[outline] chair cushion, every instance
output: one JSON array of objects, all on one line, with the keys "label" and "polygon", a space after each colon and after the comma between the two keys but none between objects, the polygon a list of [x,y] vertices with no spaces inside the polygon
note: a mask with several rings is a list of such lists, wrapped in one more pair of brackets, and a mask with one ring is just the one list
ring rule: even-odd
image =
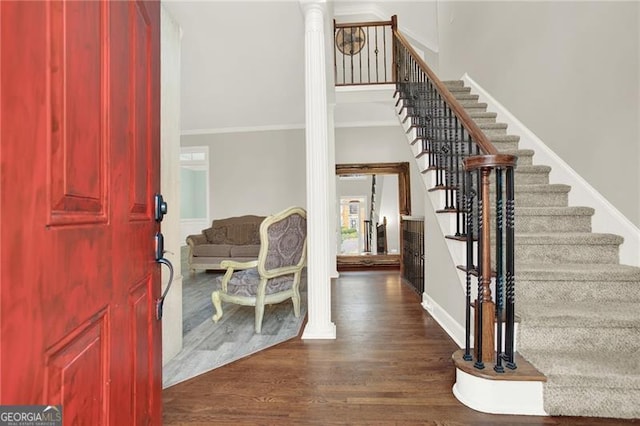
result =
[{"label": "chair cushion", "polygon": [[232,245],[230,250],[230,254],[232,258],[239,257],[249,257],[257,259],[260,249],[260,245],[259,244],[255,245],[241,245],[243,246]]},{"label": "chair cushion", "polygon": [[200,244],[193,247],[193,256],[212,257],[231,257],[231,245],[225,244]]},{"label": "chair cushion", "polygon": [[[233,273],[227,285],[227,293],[231,295],[252,297],[256,296],[258,285],[261,280],[256,267],[239,271]],[[293,284],[293,274],[290,274],[270,279],[267,283],[265,294],[271,294],[287,290],[291,288]],[[216,289],[221,289],[222,280],[222,276],[216,278]]]}]

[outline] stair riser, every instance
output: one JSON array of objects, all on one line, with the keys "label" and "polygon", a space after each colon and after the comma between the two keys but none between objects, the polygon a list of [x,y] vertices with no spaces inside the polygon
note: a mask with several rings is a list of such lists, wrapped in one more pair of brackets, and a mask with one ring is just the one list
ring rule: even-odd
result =
[{"label": "stair riser", "polygon": [[523,156],[518,156],[517,163],[519,165],[532,165],[533,163],[533,156],[531,155],[527,155]]},{"label": "stair riser", "polygon": [[575,352],[599,350],[629,352],[640,350],[640,341],[637,328],[607,328],[605,333],[603,329],[584,328],[540,327],[528,326],[523,322],[520,327],[518,339],[519,349],[523,354],[528,349],[539,351],[571,351]]},{"label": "stair riser", "polygon": [[[603,282],[563,281],[527,281],[519,279],[517,282],[517,302],[522,305],[539,304],[539,303],[565,301],[569,303],[577,301],[591,301],[595,300],[625,302],[640,302],[640,283],[636,282],[613,282],[609,281]],[[516,263],[516,271],[518,270]]]},{"label": "stair riser", "polygon": [[479,117],[477,118],[472,118],[475,123],[479,125],[482,124],[489,124],[497,122],[495,117]]},{"label": "stair riser", "polygon": [[490,138],[493,136],[499,136],[506,135],[506,129],[498,128],[491,128],[489,129],[481,129],[486,136]]},{"label": "stair riser", "polygon": [[518,141],[491,141],[491,142],[495,147],[500,152],[508,150],[514,150],[518,149],[519,145]]},{"label": "stair riser", "polygon": [[478,101],[479,97],[480,96],[468,93],[458,92],[454,92],[456,93],[452,93],[457,101]]},{"label": "stair riser", "polygon": [[[577,416],[600,417],[609,417],[635,419],[640,417],[640,389],[608,389],[589,387],[562,387],[544,386],[544,411],[553,416]],[[549,401],[553,401],[553,405]]]},{"label": "stair riser", "polygon": [[531,233],[554,232],[591,232],[591,216],[519,216],[516,211],[515,220],[515,228],[517,233]]},{"label": "stair riser", "polygon": [[[548,172],[534,173],[519,173],[516,167],[515,180],[515,186],[522,185],[545,184],[549,184],[549,177]],[[493,172],[489,180],[491,185],[495,185],[495,178]]]},{"label": "stair riser", "polygon": [[545,244],[523,245],[516,242],[515,253],[516,262],[552,264],[570,263],[587,264],[603,264],[618,263],[619,255],[619,245],[587,245],[583,244],[577,245]]},{"label": "stair riser", "polygon": [[467,103],[462,105],[465,110],[469,113],[476,112],[485,112],[486,110],[486,105],[475,103],[477,102],[471,102],[471,101]]},{"label": "stair riser", "polygon": [[[550,192],[525,192],[526,187],[516,185],[515,190],[515,205],[522,207],[566,207],[568,204],[568,197],[567,193],[561,192],[562,193]],[[492,194],[489,201],[493,204],[495,203],[495,199]]]}]

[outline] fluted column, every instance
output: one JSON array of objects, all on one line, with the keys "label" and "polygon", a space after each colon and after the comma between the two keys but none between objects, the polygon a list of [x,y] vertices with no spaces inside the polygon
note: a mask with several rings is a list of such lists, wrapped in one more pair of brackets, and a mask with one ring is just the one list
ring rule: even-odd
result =
[{"label": "fluted column", "polygon": [[335,325],[331,320],[331,290],[329,268],[331,223],[328,216],[329,206],[329,147],[327,101],[327,89],[324,20],[327,0],[300,0],[305,22],[305,112],[306,134],[306,167],[308,250],[308,270],[307,274],[308,298],[308,321],[303,334],[303,339],[334,339],[336,335]]}]

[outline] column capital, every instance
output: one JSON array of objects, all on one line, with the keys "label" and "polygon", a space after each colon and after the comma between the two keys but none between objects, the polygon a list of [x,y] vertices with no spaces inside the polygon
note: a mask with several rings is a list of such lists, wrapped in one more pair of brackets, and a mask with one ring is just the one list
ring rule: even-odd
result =
[{"label": "column capital", "polygon": [[325,14],[327,10],[327,0],[299,0],[300,5],[303,12],[305,16],[312,10],[318,10]]}]

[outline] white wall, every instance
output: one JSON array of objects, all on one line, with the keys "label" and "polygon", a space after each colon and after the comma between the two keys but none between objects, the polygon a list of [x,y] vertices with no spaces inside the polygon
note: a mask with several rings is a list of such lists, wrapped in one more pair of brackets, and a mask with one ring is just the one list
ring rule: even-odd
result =
[{"label": "white wall", "polygon": [[335,2],[334,11],[337,22],[361,22],[368,21],[389,20],[394,13],[398,18],[398,28],[402,33],[416,49],[423,53],[424,59],[433,70],[437,72],[438,62],[438,38],[437,17],[438,1],[365,1],[361,0],[355,1],[344,1],[340,0]]},{"label": "white wall", "polygon": [[398,162],[410,162],[411,205],[412,209],[411,214],[415,216],[424,216],[424,186],[421,180],[421,175],[413,158],[403,131],[399,124],[394,126],[386,127],[340,128],[336,129],[336,164],[355,163]]},{"label": "white wall", "polygon": [[640,225],[640,131],[638,120],[640,113],[639,65],[640,47],[638,2],[438,2],[440,78],[445,79],[459,78],[466,72],[518,118],[636,225]]},{"label": "white wall", "polygon": [[305,142],[303,130],[280,130],[276,131],[207,134],[203,135],[182,135],[182,146],[210,146],[210,209],[211,219],[250,214],[265,215],[272,214],[294,205],[306,208],[306,187]]}]

